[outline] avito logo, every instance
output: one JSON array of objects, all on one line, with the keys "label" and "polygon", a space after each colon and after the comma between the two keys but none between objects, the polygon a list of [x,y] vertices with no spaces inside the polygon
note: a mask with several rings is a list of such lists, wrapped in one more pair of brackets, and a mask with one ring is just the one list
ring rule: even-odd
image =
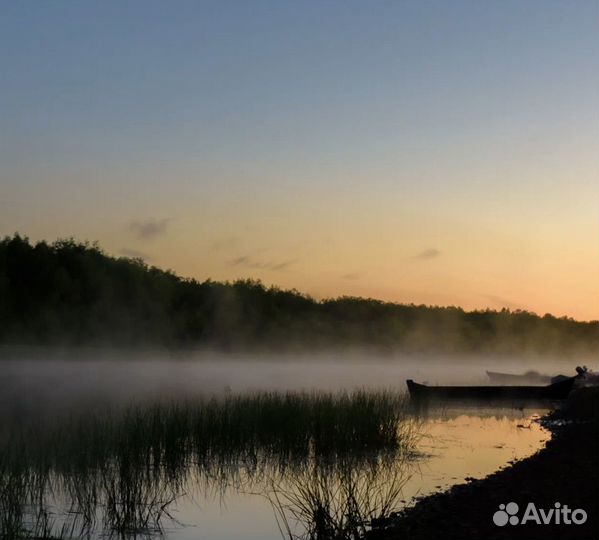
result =
[{"label": "avito logo", "polygon": [[581,509],[571,509],[566,505],[556,502],[553,508],[546,510],[537,508],[534,503],[528,503],[522,517],[518,517],[519,507],[517,503],[513,502],[499,505],[499,510],[494,513],[493,518],[494,524],[498,526],[513,525],[532,523],[540,525],[564,524],[569,525],[571,524],[580,525],[585,523],[587,519],[587,514],[585,510]]}]

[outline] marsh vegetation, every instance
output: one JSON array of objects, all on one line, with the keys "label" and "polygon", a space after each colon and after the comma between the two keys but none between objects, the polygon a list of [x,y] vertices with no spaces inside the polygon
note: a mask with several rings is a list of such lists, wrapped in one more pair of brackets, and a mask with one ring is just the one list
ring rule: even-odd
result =
[{"label": "marsh vegetation", "polygon": [[46,419],[42,422],[4,419],[2,431],[0,458],[0,537],[7,538],[81,537],[101,533],[120,538],[150,537],[162,534],[164,521],[177,521],[171,512],[178,499],[191,491],[218,493],[232,487],[239,491],[260,493],[274,505],[282,531],[289,537],[316,538],[352,538],[366,527],[369,520],[389,510],[397,500],[404,477],[401,466],[414,450],[416,432],[403,397],[393,393],[356,391],[351,393],[265,393],[139,405],[74,414],[67,418]]}]

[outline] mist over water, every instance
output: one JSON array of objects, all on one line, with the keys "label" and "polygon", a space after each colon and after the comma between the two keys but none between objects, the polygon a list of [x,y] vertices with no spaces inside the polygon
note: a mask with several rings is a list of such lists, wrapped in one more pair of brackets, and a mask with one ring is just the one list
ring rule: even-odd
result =
[{"label": "mist over water", "polygon": [[[174,539],[247,537],[274,540],[280,537],[279,526],[291,527],[295,538],[312,538],[321,502],[328,501],[333,505],[327,510],[340,527],[364,531],[371,519],[411,503],[414,498],[471,477],[483,477],[512,459],[528,456],[542,446],[550,435],[534,420],[541,411],[526,409],[477,409],[432,411],[424,417],[415,416],[403,398],[407,377],[431,384],[489,384],[485,369],[518,373],[531,368],[545,374],[570,373],[574,367],[563,361],[481,357],[385,356],[361,352],[311,355],[169,354],[164,352],[83,354],[49,351],[46,359],[39,352],[0,360],[0,466],[1,509],[13,512],[0,525],[4,531],[25,530],[36,536],[41,531],[72,531],[61,538],[89,534],[93,539],[119,533],[124,538],[168,537]],[[354,513],[346,522],[349,500]]]},{"label": "mist over water", "polygon": [[21,415],[73,413],[80,409],[100,405],[120,405],[157,399],[176,400],[200,396],[251,393],[261,391],[337,391],[358,389],[384,389],[405,392],[405,379],[432,384],[489,384],[485,369],[519,374],[527,369],[550,375],[574,373],[573,362],[554,358],[527,359],[524,363],[520,358],[433,356],[379,356],[368,353],[304,355],[233,355],[204,353],[184,356],[158,352],[132,355],[111,352],[80,361],[71,353],[60,359],[55,356],[47,360],[39,360],[40,356],[0,360],[0,410],[4,413],[17,412]]}]

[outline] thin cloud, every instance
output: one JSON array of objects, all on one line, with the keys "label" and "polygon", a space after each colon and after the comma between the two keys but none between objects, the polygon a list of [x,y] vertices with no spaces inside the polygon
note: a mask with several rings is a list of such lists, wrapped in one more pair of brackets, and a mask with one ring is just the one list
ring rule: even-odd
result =
[{"label": "thin cloud", "polygon": [[250,255],[246,255],[235,258],[229,262],[231,266],[243,267],[257,269],[275,271],[282,271],[287,269],[297,261],[296,259],[275,262],[269,261],[261,261],[253,259]]},{"label": "thin cloud", "polygon": [[341,278],[345,280],[356,280],[360,278],[361,276],[361,274],[357,273],[348,273],[341,276]]},{"label": "thin cloud", "polygon": [[148,255],[148,254],[138,250],[131,248],[123,247],[119,252],[119,254],[125,257],[130,258],[136,259],[151,260],[152,256]]},{"label": "thin cloud", "polygon": [[271,263],[269,267],[270,270],[276,270],[274,271],[285,270],[287,269],[296,262],[296,260],[286,260],[288,261],[284,261],[277,263]]},{"label": "thin cloud", "polygon": [[230,265],[233,266],[247,266],[251,264],[251,259],[247,256],[240,256],[230,261]]},{"label": "thin cloud", "polygon": [[158,220],[151,218],[144,221],[134,221],[130,223],[129,228],[136,236],[138,239],[145,240],[150,240],[162,235],[165,233],[168,227],[169,219],[164,219]]},{"label": "thin cloud", "polygon": [[413,257],[414,259],[423,260],[428,260],[436,258],[441,255],[440,251],[434,248],[429,248],[417,254]]}]

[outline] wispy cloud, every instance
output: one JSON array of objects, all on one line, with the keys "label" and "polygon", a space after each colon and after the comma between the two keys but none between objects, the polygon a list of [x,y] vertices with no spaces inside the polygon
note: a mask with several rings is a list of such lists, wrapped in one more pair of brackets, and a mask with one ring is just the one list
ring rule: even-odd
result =
[{"label": "wispy cloud", "polygon": [[413,256],[414,259],[423,260],[429,260],[437,257],[441,255],[440,251],[434,248],[429,248]]},{"label": "wispy cloud", "polygon": [[162,235],[166,232],[169,223],[169,219],[163,219],[159,220],[151,218],[144,221],[134,221],[129,224],[129,228],[135,235],[138,239],[145,240],[150,240]]},{"label": "wispy cloud", "polygon": [[244,255],[236,258],[230,261],[230,265],[255,269],[258,269],[274,271],[281,271],[286,270],[297,261],[297,259],[281,261],[260,261],[255,259],[248,255]]},{"label": "wispy cloud", "polygon": [[137,259],[149,260],[153,257],[141,251],[131,248],[123,247],[119,252],[119,254],[125,257]]},{"label": "wispy cloud", "polygon": [[361,276],[361,274],[357,273],[348,273],[341,276],[341,278],[345,280],[356,280],[360,278]]}]

